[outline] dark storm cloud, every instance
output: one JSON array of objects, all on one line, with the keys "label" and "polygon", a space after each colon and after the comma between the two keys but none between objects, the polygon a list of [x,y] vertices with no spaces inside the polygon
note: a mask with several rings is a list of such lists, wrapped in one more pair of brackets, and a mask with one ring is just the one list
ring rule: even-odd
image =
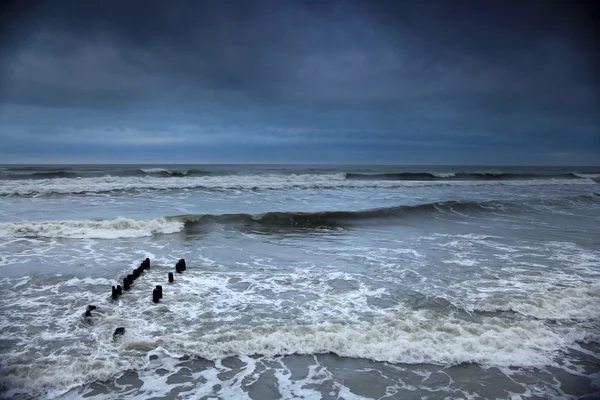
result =
[{"label": "dark storm cloud", "polygon": [[132,144],[182,143],[213,146],[239,142],[260,145],[290,145],[391,146],[389,150],[404,148],[460,146],[494,152],[531,148],[552,152],[558,147],[590,152],[600,152],[599,123],[596,114],[599,101],[597,31],[591,2],[510,2],[280,1],[214,1],[140,2],[59,1],[6,3],[0,30],[0,136],[11,137],[96,143],[122,140]]},{"label": "dark storm cloud", "polygon": [[[295,79],[293,66],[319,38],[319,32],[311,32],[312,25],[323,26],[322,15],[311,15],[311,8],[294,2],[179,2],[173,6],[163,2],[146,2],[142,5],[132,2],[47,3],[30,11],[12,36],[19,40],[28,32],[28,37],[17,50],[7,54],[6,73],[14,82],[16,100],[25,103],[97,101],[100,106],[115,100],[125,102],[150,99],[158,94],[189,100],[207,99],[228,100],[249,97],[276,97],[278,89]],[[59,89],[54,82],[62,82]]]},{"label": "dark storm cloud", "polygon": [[555,15],[570,8],[555,4],[556,9],[511,3],[438,2],[434,3],[398,2],[204,1],[157,2],[59,2],[32,4],[6,36],[5,42],[21,42],[8,48],[5,67],[8,78],[15,79],[13,95],[23,102],[76,102],[90,100],[122,101],[145,100],[153,95],[173,93],[175,97],[225,99],[250,97],[276,101],[315,101],[329,106],[399,105],[431,101],[432,95],[441,95],[440,101],[474,98],[495,92],[493,107],[506,107],[515,94],[534,94],[540,101],[551,102],[553,89],[564,94],[563,86],[577,84],[580,92],[567,102],[588,100],[591,94],[577,79],[589,83],[593,69],[592,32],[586,37],[585,20],[573,20],[578,8],[564,15]]}]

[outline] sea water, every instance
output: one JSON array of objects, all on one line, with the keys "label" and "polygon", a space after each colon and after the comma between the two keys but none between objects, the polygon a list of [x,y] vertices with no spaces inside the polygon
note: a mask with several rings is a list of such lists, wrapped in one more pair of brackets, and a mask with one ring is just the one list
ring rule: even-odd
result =
[{"label": "sea water", "polygon": [[[385,399],[508,398],[512,399],[595,398],[600,397],[600,168],[449,167],[435,166],[185,165],[3,165],[0,174],[0,398],[201,399]],[[152,265],[116,300],[111,300],[111,289],[149,257]],[[163,297],[157,305],[151,301],[155,285],[163,286]],[[188,270],[176,274],[174,265],[184,257]],[[116,327],[126,327],[124,336],[112,337]],[[91,317],[83,316],[87,305],[96,305]],[[168,284],[167,273],[175,273],[175,282]]]}]

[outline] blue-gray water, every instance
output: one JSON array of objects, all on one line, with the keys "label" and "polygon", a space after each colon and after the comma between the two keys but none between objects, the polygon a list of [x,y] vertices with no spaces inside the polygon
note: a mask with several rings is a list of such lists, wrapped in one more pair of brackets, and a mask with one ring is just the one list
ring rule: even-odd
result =
[{"label": "blue-gray water", "polygon": [[[3,166],[0,170],[0,398],[123,399],[133,398],[250,399],[302,398],[306,399],[593,398],[600,396],[600,168],[206,165]],[[111,285],[117,285],[148,256],[152,266],[116,301],[110,300]],[[169,285],[166,278],[180,258],[185,258],[188,269]],[[159,283],[165,295],[159,304],[152,303],[151,291]],[[112,331],[121,325],[127,329],[124,337],[113,341]],[[89,319],[82,316],[88,303],[98,306]]]}]

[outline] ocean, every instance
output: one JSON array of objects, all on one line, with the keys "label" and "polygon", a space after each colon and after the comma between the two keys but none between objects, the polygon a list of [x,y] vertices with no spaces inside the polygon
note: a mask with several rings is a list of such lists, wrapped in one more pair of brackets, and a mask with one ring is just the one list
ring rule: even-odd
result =
[{"label": "ocean", "polygon": [[[320,165],[0,165],[0,399],[449,399],[559,399],[600,398],[600,167],[488,167]],[[151,266],[114,300],[111,287],[119,284],[148,257]],[[153,303],[153,289],[161,284],[163,298]],[[187,269],[177,274],[175,265],[184,258]],[[126,328],[123,335],[113,335],[117,327]],[[96,306],[86,317],[87,306]]]}]

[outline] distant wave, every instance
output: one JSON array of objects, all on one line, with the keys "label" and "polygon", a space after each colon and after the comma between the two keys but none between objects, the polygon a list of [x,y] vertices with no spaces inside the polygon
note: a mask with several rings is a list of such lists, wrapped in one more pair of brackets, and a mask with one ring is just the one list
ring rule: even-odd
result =
[{"label": "distant wave", "polygon": [[[87,238],[110,239],[144,237],[159,234],[170,234],[213,223],[238,225],[253,229],[332,229],[345,227],[370,220],[389,223],[395,219],[439,212],[452,212],[469,213],[480,212],[487,213],[492,211],[506,212],[510,209],[518,209],[526,204],[518,201],[489,201],[485,202],[467,201],[448,201],[356,211],[283,212],[276,211],[258,214],[239,213],[235,214],[191,214],[140,220],[121,218],[110,220],[75,220],[53,221],[33,221],[0,223],[0,237],[39,237],[62,238]],[[554,199],[555,203],[579,201],[591,203],[600,202],[600,195],[582,195],[566,199]]]},{"label": "distant wave", "polygon": [[[539,170],[505,171],[500,170],[496,171],[433,171],[365,172],[338,169],[308,168],[295,170],[289,169],[281,169],[282,173],[272,173],[274,170],[266,170],[262,173],[253,168],[245,169],[241,167],[237,169],[206,166],[198,168],[173,165],[165,166],[81,166],[71,165],[54,167],[44,166],[19,166],[0,168],[0,180],[40,180],[58,178],[72,179],[77,178],[99,178],[108,176],[124,178],[135,177],[183,178],[212,176],[228,178],[277,175],[290,178],[306,175],[318,177],[324,177],[341,174],[346,180],[357,181],[367,180],[372,181],[382,180],[387,181],[403,180],[408,181],[436,181],[527,180],[576,179],[600,179],[600,170],[590,169],[586,171],[568,170],[564,172]],[[251,170],[255,173],[248,174]]]},{"label": "distant wave", "polygon": [[3,174],[5,178],[12,179],[23,179],[40,180],[44,179],[67,178],[77,178],[79,175],[76,173],[70,171],[60,170],[54,171],[36,171],[38,172],[30,171],[10,172],[6,172]]},{"label": "distant wave", "polygon": [[454,173],[440,174],[422,172],[414,173],[404,172],[402,173],[371,173],[373,174],[365,173],[346,173],[346,178],[350,180],[421,180],[425,181],[446,179],[454,176]]},{"label": "distant wave", "polygon": [[144,174],[152,176],[178,177],[191,176],[202,176],[211,174],[210,171],[201,170],[197,169],[183,170],[175,170],[163,168],[143,168],[139,170]]},{"label": "distant wave", "polygon": [[[589,178],[533,179],[453,179],[441,176],[424,179],[384,179],[388,174],[371,175],[367,174],[349,175],[343,172],[327,174],[268,174],[246,175],[208,175],[203,171],[189,171],[183,176],[155,176],[151,174],[163,175],[167,172],[156,170],[150,174],[140,171],[137,176],[116,176],[82,177],[75,179],[53,178],[34,180],[27,179],[13,180],[4,180],[0,186],[0,196],[33,196],[63,194],[88,194],[127,191],[143,191],[189,189],[220,190],[275,190],[298,189],[324,189],[387,188],[442,185],[462,186],[483,185],[550,185],[595,184],[594,180]],[[195,174],[201,176],[189,176]]]},{"label": "distant wave", "polygon": [[208,171],[199,169],[187,169],[149,168],[115,169],[82,170],[72,169],[62,169],[52,170],[36,169],[32,167],[25,168],[6,169],[0,170],[0,179],[9,180],[38,180],[64,178],[74,179],[77,178],[95,178],[107,176],[121,177],[123,178],[137,176],[170,177],[203,176],[212,174]]},{"label": "distant wave", "polygon": [[575,173],[553,174],[544,174],[495,172],[445,173],[413,172],[402,172],[400,173],[376,173],[372,174],[364,173],[347,173],[346,176],[348,180],[396,180],[419,181],[436,181],[493,180],[534,180],[569,179],[592,179],[600,177],[600,174],[585,174]]}]

